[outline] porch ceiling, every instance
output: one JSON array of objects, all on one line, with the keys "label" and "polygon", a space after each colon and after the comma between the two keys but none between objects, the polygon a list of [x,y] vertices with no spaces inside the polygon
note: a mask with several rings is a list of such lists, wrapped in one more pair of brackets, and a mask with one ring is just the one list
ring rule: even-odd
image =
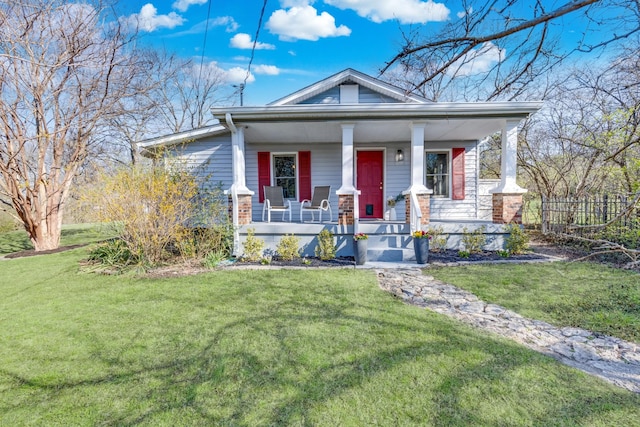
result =
[{"label": "porch ceiling", "polygon": [[[271,122],[254,122],[248,121],[236,124],[245,128],[245,138],[247,142],[262,143],[340,143],[342,139],[341,121]],[[442,141],[479,140],[500,130],[506,121],[500,118],[483,118],[481,119],[458,119],[426,120],[425,141]],[[374,143],[411,141],[410,120],[355,120],[348,123],[355,123],[354,134],[354,142],[358,143],[369,142]]]}]

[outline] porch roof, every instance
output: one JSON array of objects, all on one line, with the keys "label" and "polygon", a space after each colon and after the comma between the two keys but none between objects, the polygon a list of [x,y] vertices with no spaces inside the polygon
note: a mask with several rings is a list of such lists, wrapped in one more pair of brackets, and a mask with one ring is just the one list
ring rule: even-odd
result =
[{"label": "porch roof", "polygon": [[499,102],[495,103],[381,104],[299,105],[217,108],[212,109],[213,116],[228,127],[227,114],[235,126],[244,126],[246,141],[294,143],[340,142],[342,137],[340,123],[354,123],[354,141],[359,142],[385,142],[409,139],[409,128],[411,123],[422,122],[426,124],[425,133],[425,141],[478,140],[501,130],[507,120],[522,120],[542,107],[542,102]]}]

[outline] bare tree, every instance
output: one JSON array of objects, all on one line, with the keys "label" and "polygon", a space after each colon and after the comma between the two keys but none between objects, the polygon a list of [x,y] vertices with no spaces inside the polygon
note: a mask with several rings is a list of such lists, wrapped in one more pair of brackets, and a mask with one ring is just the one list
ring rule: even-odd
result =
[{"label": "bare tree", "polygon": [[599,68],[593,66],[573,71],[566,77],[558,80],[546,96],[547,100],[545,108],[528,122],[521,134],[519,160],[521,169],[533,184],[533,188],[541,194],[548,196],[582,195],[599,191],[625,192],[629,193],[638,191],[640,184],[640,82],[638,48],[640,42],[636,41],[633,48],[629,47],[607,65]]},{"label": "bare tree", "polygon": [[130,39],[125,36],[110,9],[98,0],[73,3],[60,0],[24,0],[20,1],[0,1],[0,175],[0,191],[13,213],[23,225],[37,251],[59,247],[61,227],[66,203],[75,177],[95,150],[104,144],[103,131],[109,120],[124,114],[122,101],[140,93],[140,70],[145,68],[140,62],[140,57],[130,50]]},{"label": "bare tree", "polygon": [[[539,77],[543,77],[576,52],[598,52],[616,41],[627,38],[640,31],[640,3],[636,0],[574,0],[550,9],[541,1],[529,2],[525,5],[518,0],[494,0],[486,2],[463,1],[463,13],[446,24],[438,34],[428,34],[426,27],[419,27],[403,35],[404,41],[399,53],[388,62],[382,70],[382,74],[391,74],[387,78],[405,87],[408,92],[417,92],[435,101],[459,99],[473,100],[516,99]],[[583,32],[571,47],[563,48],[558,35],[563,29]],[[591,25],[578,29],[571,17],[579,13]],[[589,36],[595,31],[601,36],[594,40]]]},{"label": "bare tree", "polygon": [[127,114],[112,119],[112,137],[121,147],[125,147],[130,155],[129,159],[133,164],[138,161],[139,152],[137,148],[137,142],[149,137],[199,128],[213,123],[214,119],[210,111],[213,106],[228,102],[233,94],[232,86],[228,85],[223,71],[213,63],[197,65],[191,60],[185,60],[165,52],[151,51],[144,52],[150,65],[145,71],[145,81],[149,89],[134,99],[127,99]]}]

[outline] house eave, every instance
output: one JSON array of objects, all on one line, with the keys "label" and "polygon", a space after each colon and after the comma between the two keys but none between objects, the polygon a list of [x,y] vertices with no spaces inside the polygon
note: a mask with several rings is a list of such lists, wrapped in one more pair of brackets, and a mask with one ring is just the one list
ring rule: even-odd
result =
[{"label": "house eave", "polygon": [[440,119],[473,118],[479,119],[486,118],[523,119],[539,110],[543,104],[540,100],[533,102],[462,103],[406,104],[351,104],[329,105],[318,104],[306,105],[276,105],[257,107],[245,107],[213,108],[212,113],[216,119],[223,121],[228,112],[236,122],[248,121],[257,122],[298,120],[296,121],[335,120],[340,121],[361,120],[400,119],[421,120]]},{"label": "house eave", "polygon": [[206,137],[229,132],[227,128],[218,123],[211,126],[185,131],[144,140],[138,143],[138,147],[142,155],[148,157],[153,157],[156,150],[166,147],[180,144],[200,139]]}]

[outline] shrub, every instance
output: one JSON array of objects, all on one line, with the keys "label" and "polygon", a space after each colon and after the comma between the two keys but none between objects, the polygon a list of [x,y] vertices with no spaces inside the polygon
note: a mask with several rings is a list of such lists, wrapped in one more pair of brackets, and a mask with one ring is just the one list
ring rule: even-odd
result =
[{"label": "shrub", "polygon": [[126,242],[120,239],[111,239],[97,246],[97,247],[90,251],[89,257],[89,261],[95,262],[104,265],[104,266],[121,268],[132,265],[138,264],[139,260],[137,256],[131,252]]},{"label": "shrub", "polygon": [[230,252],[229,235],[230,226],[223,214],[226,206],[222,201],[220,189],[210,187],[205,179],[201,180],[187,170],[176,165],[173,167],[141,165],[132,167],[125,167],[109,173],[102,173],[97,180],[103,184],[100,188],[87,192],[84,196],[85,205],[90,206],[93,215],[97,221],[112,225],[129,250],[141,264],[153,266],[176,255],[189,258],[206,256],[211,251],[225,251]]},{"label": "shrub", "polygon": [[255,237],[255,229],[249,228],[247,231],[247,236],[243,246],[244,246],[244,251],[243,258],[249,261],[254,262],[260,261],[263,257],[264,246],[264,242],[262,239]]},{"label": "shrub", "polygon": [[440,226],[436,227],[430,227],[426,232],[431,236],[430,245],[430,250],[434,252],[440,252],[446,250],[448,235],[443,233],[443,228]]},{"label": "shrub", "polygon": [[290,261],[300,257],[299,250],[299,238],[291,234],[287,234],[281,238],[276,247],[276,251],[280,258],[285,261]]},{"label": "shrub", "polygon": [[522,254],[528,250],[529,236],[523,228],[517,224],[510,224],[505,227],[506,232],[510,233],[505,242],[505,247],[506,251],[510,254]]},{"label": "shrub", "polygon": [[335,259],[336,257],[337,248],[334,242],[334,236],[328,229],[323,229],[318,236],[318,244],[315,249],[315,255],[322,260],[328,260]]},{"label": "shrub", "polygon": [[18,222],[8,213],[0,210],[0,233],[2,233],[17,230],[19,226]]},{"label": "shrub", "polygon": [[472,232],[465,227],[463,230],[462,241],[466,252],[470,254],[482,252],[484,247],[486,243],[486,238],[485,234],[486,228],[487,227],[483,226]]}]

